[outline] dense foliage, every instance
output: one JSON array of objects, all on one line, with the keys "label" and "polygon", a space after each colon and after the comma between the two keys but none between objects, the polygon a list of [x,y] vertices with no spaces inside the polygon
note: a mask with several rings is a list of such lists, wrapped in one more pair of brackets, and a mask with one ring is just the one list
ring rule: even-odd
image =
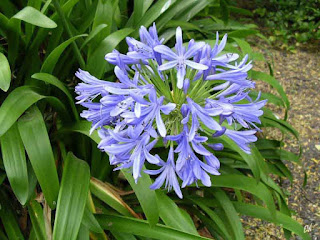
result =
[{"label": "dense foliage", "polygon": [[267,27],[270,35],[271,35],[269,39],[274,42],[280,42],[282,46],[288,49],[293,49],[293,46],[309,42],[313,40],[320,40],[320,0],[296,0],[292,1],[284,0],[277,0],[267,1],[255,0],[256,3],[254,12],[256,15],[258,21]]},{"label": "dense foliage", "polygon": [[[259,35],[255,25],[236,22],[227,17],[234,12],[247,14],[247,11],[228,6],[227,1],[193,0],[126,1],[108,0],[91,1],[67,0],[29,0],[27,4],[23,1],[1,0],[0,5],[0,86],[1,90],[0,129],[1,156],[0,163],[0,239],[154,239],[209,239],[198,234],[203,229],[216,239],[244,239],[244,232],[239,215],[246,215],[266,220],[281,226],[287,239],[294,233],[305,239],[310,239],[301,226],[291,218],[291,212],[287,205],[286,195],[274,178],[287,178],[292,181],[292,176],[283,161],[290,161],[300,164],[299,156],[284,150],[282,141],[267,139],[262,132],[257,135],[259,139],[251,148],[251,154],[246,153],[235,143],[224,136],[217,138],[224,146],[224,150],[216,153],[221,163],[220,176],[211,176],[212,187],[191,185],[183,189],[183,199],[177,198],[174,193],[161,190],[152,190],[148,187],[154,182],[154,178],[142,172],[137,184],[128,170],[114,171],[108,156],[96,147],[100,140],[97,131],[90,132],[91,124],[79,117],[82,107],[75,104],[74,88],[78,83],[75,73],[80,67],[98,78],[113,82],[117,81],[112,65],[104,60],[105,55],[115,49],[122,53],[128,52],[124,39],[128,36],[138,38],[140,26],[150,27],[155,21],[161,38],[172,43],[178,25],[184,30],[185,41],[191,38],[214,46],[216,31],[228,34],[228,42],[221,54],[232,52],[243,58],[247,53],[249,61],[266,61],[261,54],[254,53],[244,37],[254,34]],[[278,94],[262,93],[261,98],[288,111],[290,104],[281,86],[275,78],[266,73],[251,70],[247,73],[250,79],[266,82],[276,89]],[[283,119],[279,119],[265,106],[259,129],[277,128],[284,134],[291,134],[298,138],[297,132]],[[258,91],[250,91],[250,98],[255,99],[258,95]],[[216,139],[208,138],[213,144]]]}]

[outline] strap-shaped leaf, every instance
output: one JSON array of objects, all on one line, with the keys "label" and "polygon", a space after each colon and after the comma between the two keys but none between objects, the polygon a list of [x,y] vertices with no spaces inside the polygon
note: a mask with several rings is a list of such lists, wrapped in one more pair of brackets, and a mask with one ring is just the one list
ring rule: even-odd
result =
[{"label": "strap-shaped leaf", "polygon": [[92,231],[98,233],[102,233],[103,231],[101,227],[95,218],[95,217],[91,211],[86,207],[84,211],[83,219],[82,220],[82,224]]},{"label": "strap-shaped leaf", "polygon": [[7,196],[3,190],[0,190],[0,206],[1,204],[0,213],[0,217],[2,224],[9,239],[16,239],[23,240],[24,238],[22,234],[18,223],[11,206],[9,205],[10,201]]},{"label": "strap-shaped leaf", "polygon": [[36,236],[37,239],[40,240],[46,240],[45,224],[43,214],[43,210],[40,204],[34,200],[33,200],[29,202],[28,206],[28,210],[30,218],[32,223],[32,227]]},{"label": "strap-shaped leaf", "polygon": [[277,90],[279,94],[282,98],[287,108],[290,108],[290,103],[285,92],[284,91],[282,86],[281,85],[275,78],[268,74],[261,72],[252,70],[251,73],[251,78],[255,80],[261,80],[268,83]]},{"label": "strap-shaped leaf", "polygon": [[103,30],[105,30],[108,25],[106,24],[101,24],[97,26],[90,32],[88,36],[82,44],[80,48],[80,50],[86,46],[88,44]]},{"label": "strap-shaped leaf", "polygon": [[85,36],[87,36],[87,34],[83,34],[81,35],[75,36],[69,39],[62,43],[53,50],[45,60],[42,66],[40,71],[42,72],[49,73],[51,74],[53,71],[55,66],[59,59],[59,58],[63,52],[69,45],[70,44],[78,38]]},{"label": "strap-shaped leaf", "polygon": [[53,240],[58,240],[62,239],[75,240],[77,237],[81,222],[84,212],[88,194],[89,188],[90,175],[90,171],[89,167],[87,163],[75,157],[72,153],[68,153],[66,160],[65,166],[63,170],[63,174],[59,194],[55,221],[53,235]]},{"label": "strap-shaped leaf", "polygon": [[[181,212],[185,210],[183,210],[178,207],[174,201],[163,192],[159,189],[156,193],[158,202],[159,210],[160,217],[166,225],[182,231],[184,231],[193,234],[198,235],[198,233],[194,224],[190,219],[186,218],[184,214]],[[189,214],[188,217],[190,218]]]},{"label": "strap-shaped leaf", "polygon": [[78,119],[78,113],[75,106],[73,97],[67,88],[59,79],[52,75],[47,73],[36,73],[31,76],[31,77],[38,80],[43,81],[56,87],[62,91],[67,97],[69,101],[70,105],[76,119]]},{"label": "strap-shaped leaf", "polygon": [[224,210],[226,216],[229,222],[229,225],[232,230],[234,237],[234,239],[245,239],[243,230],[241,222],[239,217],[232,203],[228,197],[225,192],[218,188],[215,188],[215,189],[211,191],[223,210]]},{"label": "strap-shaped leaf", "polygon": [[[215,226],[214,225],[215,230],[219,232],[223,237],[224,239],[231,240],[232,238],[228,231],[229,229],[225,222],[218,216],[218,214],[211,209],[205,204],[201,201],[200,200],[193,197],[189,197],[189,199],[190,199],[202,209],[211,219],[214,222]],[[197,215],[201,217],[200,213],[197,214]],[[204,221],[207,222],[206,218],[204,218]]]},{"label": "strap-shaped leaf", "polygon": [[9,63],[6,57],[3,53],[0,52],[0,89],[1,89],[6,92],[9,88],[11,80],[11,72]]},{"label": "strap-shaped leaf", "polygon": [[227,175],[213,176],[211,178],[212,186],[219,187],[227,187],[246,191],[256,196],[262,200],[263,201],[264,201],[270,212],[272,216],[275,216],[275,211],[276,209],[274,201],[272,196],[269,190],[263,183],[259,182],[258,183],[255,179],[244,176],[231,174],[225,174]]},{"label": "strap-shaped leaf", "polygon": [[96,130],[91,135],[90,133],[91,123],[87,121],[80,121],[70,126],[64,127],[60,129],[58,133],[62,135],[69,132],[75,132],[80,133],[87,136],[92,139],[92,140],[98,144],[99,144],[100,140],[100,138]]},{"label": "strap-shaped leaf", "polygon": [[59,190],[59,182],[52,150],[49,138],[42,114],[36,106],[30,107],[30,109],[18,122],[18,126],[21,137],[29,158],[46,200],[51,209],[55,209]]},{"label": "strap-shaped leaf", "polygon": [[57,24],[52,20],[36,9],[32,7],[28,6],[27,6],[12,17],[13,18],[21,20],[31,24],[37,26],[45,28],[56,28],[57,26]]},{"label": "strap-shaped leaf", "polygon": [[114,32],[105,38],[95,49],[92,54],[88,56],[88,59],[87,68],[89,72],[98,78],[102,77],[103,73],[105,70],[106,64],[107,64],[104,58],[106,54],[110,52],[126,37],[135,30],[130,28],[129,28],[125,28]]},{"label": "strap-shaped leaf", "polygon": [[0,136],[4,134],[30,106],[39,101],[44,99],[59,113],[59,117],[61,117],[64,122],[70,122],[70,116],[63,103],[58,99],[54,97],[50,96],[46,96],[40,95],[37,91],[38,89],[33,87],[27,86],[23,86],[17,88],[11,92],[1,105],[0,110]]},{"label": "strap-shaped leaf", "polygon": [[15,124],[0,138],[1,142],[1,146],[3,162],[6,172],[9,181],[12,189],[20,203],[23,205],[25,204],[28,198],[29,191],[28,174],[26,159],[24,147],[18,130],[17,124]]},{"label": "strap-shaped leaf", "polygon": [[99,180],[92,177],[91,176],[90,185],[90,189],[91,193],[101,200],[120,213],[126,216],[131,216],[138,217],[138,216],[121,198],[108,184],[104,183]]},{"label": "strap-shaped leaf", "polygon": [[151,226],[155,225],[158,222],[159,218],[159,209],[157,201],[157,199],[155,191],[150,189],[150,184],[151,186],[152,182],[150,178],[146,173],[142,172],[141,173],[141,177],[139,178],[137,183],[136,184],[131,174],[125,170],[122,170],[122,172],[125,176],[136,195],[150,225]]},{"label": "strap-shaped leaf", "polygon": [[44,98],[45,97],[38,94],[38,93],[33,90],[35,89],[28,86],[24,86],[14,89],[9,95],[2,104],[0,108],[0,136],[4,134],[13,124],[20,116],[21,114],[33,104],[38,101]]},{"label": "strap-shaped leaf", "polygon": [[303,227],[289,216],[282,213],[278,211],[276,211],[276,218],[274,218],[266,208],[260,206],[249,204],[237,202],[233,202],[234,205],[237,211],[241,214],[258,218],[280,225],[284,228],[289,230],[306,240],[311,240],[311,237],[306,233],[305,232]]},{"label": "strap-shaped leaf", "polygon": [[148,222],[144,220],[126,217],[113,215],[95,215],[102,228],[109,230],[113,230],[136,235],[149,238],[164,240],[162,239],[179,240],[208,240],[208,238],[203,237],[184,232],[161,224],[157,224],[154,226],[150,226]]}]

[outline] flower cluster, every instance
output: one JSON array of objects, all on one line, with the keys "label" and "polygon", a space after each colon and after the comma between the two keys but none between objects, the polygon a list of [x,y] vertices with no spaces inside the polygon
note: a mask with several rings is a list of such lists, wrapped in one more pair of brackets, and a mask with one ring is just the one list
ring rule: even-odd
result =
[{"label": "flower cluster", "polygon": [[[181,188],[196,183],[200,180],[203,185],[211,186],[210,174],[219,175],[220,162],[213,152],[223,150],[223,143],[208,143],[208,138],[215,138],[224,135],[233,140],[243,151],[250,153],[249,143],[256,141],[255,133],[259,130],[255,124],[260,122],[259,117],[264,113],[261,109],[266,102],[251,99],[248,94],[250,89],[254,87],[254,83],[248,79],[247,73],[252,67],[251,62],[247,62],[247,56],[237,62],[239,55],[223,52],[227,39],[226,34],[219,43],[219,37],[217,32],[216,42],[213,47],[203,42],[190,41],[184,45],[180,26],[176,31],[176,42],[174,50],[163,44],[164,39],[159,39],[155,24],[147,30],[144,26],[140,28],[140,41],[130,37],[126,39],[128,46],[128,53],[123,54],[115,50],[104,58],[110,63],[115,65],[114,72],[117,78],[116,82],[98,80],[85,71],[79,70],[75,75],[84,82],[78,84],[76,90],[78,103],[87,108],[80,115],[92,123],[92,131],[97,129],[102,142],[97,146],[107,153],[111,164],[117,165],[117,169],[127,168],[131,169],[133,177],[137,182],[142,171],[150,175],[158,175],[151,188],[158,189],[165,183],[165,187],[169,190],[173,189],[180,198],[182,198]],[[143,169],[147,161],[149,168]]]}]

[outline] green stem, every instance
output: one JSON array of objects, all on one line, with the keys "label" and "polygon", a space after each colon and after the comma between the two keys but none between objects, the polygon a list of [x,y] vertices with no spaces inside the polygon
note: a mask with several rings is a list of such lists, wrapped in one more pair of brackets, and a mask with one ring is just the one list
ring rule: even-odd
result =
[{"label": "green stem", "polygon": [[[66,31],[69,36],[70,39],[71,37],[72,39],[73,35],[69,26],[69,24],[62,10],[58,1],[59,0],[53,0],[53,3],[56,10],[58,14],[61,19],[63,26],[64,27]],[[85,62],[75,41],[73,41],[72,44],[73,49],[76,57],[78,61],[81,68],[84,69],[85,67]]]}]

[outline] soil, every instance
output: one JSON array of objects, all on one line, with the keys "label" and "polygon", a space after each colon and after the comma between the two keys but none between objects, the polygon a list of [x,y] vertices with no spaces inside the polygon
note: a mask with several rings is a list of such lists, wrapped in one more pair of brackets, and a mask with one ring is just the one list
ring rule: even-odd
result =
[{"label": "soil", "polygon": [[[294,179],[292,184],[287,180],[282,181],[282,186],[285,192],[290,194],[288,201],[289,206],[293,211],[293,217],[304,226],[306,231],[310,234],[313,240],[320,239],[320,166],[320,76],[320,48],[315,46],[305,49],[297,49],[295,53],[291,53],[281,50],[273,48],[256,39],[249,43],[256,45],[253,48],[254,51],[263,53],[269,61],[273,59],[274,64],[273,68],[275,77],[281,84],[286,92],[291,104],[288,116],[288,122],[299,132],[300,138],[300,142],[303,152],[301,158],[302,166],[294,165],[290,163],[286,163],[287,167],[292,171]],[[245,217],[243,221],[247,239],[285,239],[283,232],[281,228],[267,222]],[[285,136],[286,148],[291,151],[297,153],[299,149],[299,143],[291,136]],[[257,88],[262,91],[266,92],[270,92],[277,95],[276,91],[266,84],[261,82],[257,82]],[[253,69],[269,73],[268,65],[264,62],[256,62]],[[281,117],[283,117],[283,111],[270,105],[273,110]],[[307,185],[303,188],[304,176],[304,169],[308,177]],[[269,129],[265,132],[271,136],[277,135]],[[296,235],[294,239],[300,239]]]}]

